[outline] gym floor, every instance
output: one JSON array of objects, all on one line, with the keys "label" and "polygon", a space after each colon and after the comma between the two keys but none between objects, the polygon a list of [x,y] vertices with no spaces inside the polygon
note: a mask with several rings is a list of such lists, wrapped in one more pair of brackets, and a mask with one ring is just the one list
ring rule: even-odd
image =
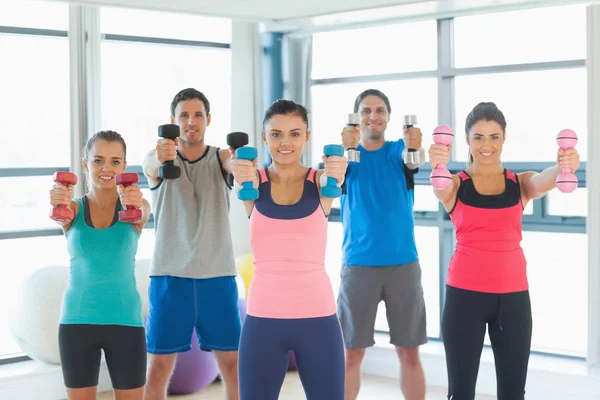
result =
[{"label": "gym floor", "polygon": [[[402,400],[403,398],[400,391],[398,381],[368,375],[364,375],[362,380],[361,391],[358,400]],[[280,400],[300,400],[305,399],[305,397],[300,380],[296,371],[289,371],[281,391]],[[190,395],[169,396],[169,399],[188,400],[223,400],[223,394],[219,381],[208,387]],[[440,388],[428,388],[427,400],[445,400],[447,399],[445,390]],[[111,393],[102,393],[99,397],[100,400],[106,400],[114,398]],[[475,400],[493,400],[493,397],[483,396],[478,396]]]}]

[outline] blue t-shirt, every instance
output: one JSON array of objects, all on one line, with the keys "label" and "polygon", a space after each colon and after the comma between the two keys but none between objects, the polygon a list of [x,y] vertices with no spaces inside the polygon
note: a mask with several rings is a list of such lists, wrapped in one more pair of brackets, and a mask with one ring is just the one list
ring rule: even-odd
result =
[{"label": "blue t-shirt", "polygon": [[403,140],[393,142],[388,140],[379,150],[368,151],[359,145],[360,163],[349,163],[346,179],[346,193],[341,198],[341,217],[344,229],[343,252],[343,264],[355,266],[392,266],[410,263],[419,260],[414,237],[414,218],[413,214],[414,194],[412,175],[415,171],[408,170],[402,159],[402,152],[405,146]]}]

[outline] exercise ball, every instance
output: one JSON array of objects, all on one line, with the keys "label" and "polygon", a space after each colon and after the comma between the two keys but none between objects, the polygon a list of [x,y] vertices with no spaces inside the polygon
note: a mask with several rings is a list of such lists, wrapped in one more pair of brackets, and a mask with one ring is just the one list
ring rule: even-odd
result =
[{"label": "exercise ball", "polygon": [[48,266],[33,271],[22,283],[17,291],[16,298],[12,305],[9,317],[9,328],[15,341],[23,351],[32,359],[52,364],[60,364],[60,356],[58,344],[58,331],[63,294],[67,288],[69,276],[69,268],[65,266]]},{"label": "exercise ball", "polygon": [[244,283],[245,286],[246,298],[247,296],[250,285],[251,280],[254,272],[254,260],[252,254],[248,254],[240,256],[236,260],[237,268],[240,275]]},{"label": "exercise ball", "polygon": [[169,394],[187,394],[195,392],[209,385],[217,379],[219,373],[216,361],[212,352],[208,352],[202,351],[199,347],[195,330],[193,330],[191,341],[192,348],[188,351],[180,353],[177,356],[175,367],[169,385],[168,390]]}]

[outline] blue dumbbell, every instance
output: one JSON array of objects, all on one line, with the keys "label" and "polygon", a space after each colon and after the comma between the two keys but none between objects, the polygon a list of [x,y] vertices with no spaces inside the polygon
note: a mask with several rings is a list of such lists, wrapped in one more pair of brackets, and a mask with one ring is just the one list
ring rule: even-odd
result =
[{"label": "blue dumbbell", "polygon": [[[242,188],[238,192],[238,198],[241,200],[256,200],[259,196],[259,191],[253,187],[253,181],[242,182]],[[241,159],[252,161],[257,158],[258,154],[256,147],[241,147],[236,150],[236,158]]]},{"label": "blue dumbbell", "polygon": [[[320,192],[322,196],[330,198],[335,198],[340,197],[342,193],[342,190],[339,186],[338,188],[336,179],[331,177],[327,177],[327,181],[326,185],[321,187]],[[324,146],[324,155],[328,157],[331,156],[344,156],[344,149],[342,145],[337,145],[333,144]]]}]

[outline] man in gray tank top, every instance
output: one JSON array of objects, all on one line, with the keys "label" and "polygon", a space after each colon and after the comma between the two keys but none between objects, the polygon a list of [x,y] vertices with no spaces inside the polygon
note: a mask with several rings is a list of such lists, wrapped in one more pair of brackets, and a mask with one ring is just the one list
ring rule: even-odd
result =
[{"label": "man in gray tank top", "polygon": [[[171,103],[171,123],[180,126],[181,135],[177,140],[159,139],[156,148],[148,153],[144,162],[144,173],[147,177],[152,194],[155,229],[155,248],[150,270],[149,309],[146,326],[147,347],[150,354],[147,384],[144,399],[149,400],[166,399],[167,385],[175,364],[177,353],[190,350],[194,327],[202,350],[214,352],[223,380],[227,399],[238,399],[237,355],[241,326],[238,305],[238,291],[235,279],[236,269],[229,223],[229,201],[230,189],[226,177],[231,172],[229,148],[221,150],[205,144],[205,132],[211,121],[210,105],[205,95],[194,89],[184,89],[177,94]],[[178,179],[159,179],[159,167],[170,160],[182,170]]]}]

